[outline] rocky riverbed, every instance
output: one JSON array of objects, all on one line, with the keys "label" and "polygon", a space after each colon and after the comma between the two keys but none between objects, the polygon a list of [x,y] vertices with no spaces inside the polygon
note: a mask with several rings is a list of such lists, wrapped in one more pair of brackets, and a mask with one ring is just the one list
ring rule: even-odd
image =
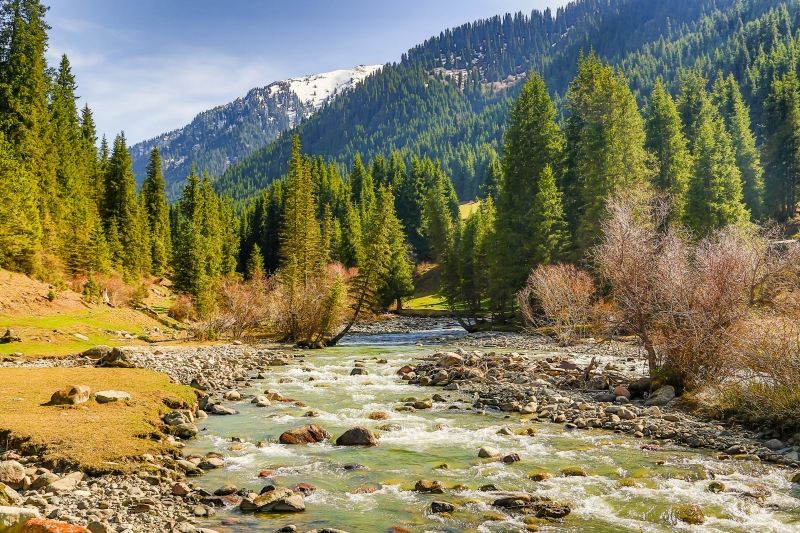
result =
[{"label": "rocky riverbed", "polygon": [[[525,461],[530,445],[514,439],[542,439],[552,425],[577,435],[605,430],[610,435],[623,435],[644,452],[657,454],[679,445],[716,450],[714,462],[772,462],[789,467],[771,475],[796,480],[798,440],[778,441],[767,434],[758,434],[689,416],[676,407],[673,392],[642,380],[638,348],[623,343],[587,344],[565,349],[544,338],[498,333],[467,335],[448,329],[448,322],[401,319],[366,328],[361,334],[373,339],[375,357],[356,360],[344,376],[325,369],[327,359],[310,365],[304,356],[318,354],[273,346],[139,347],[112,352],[102,349],[84,356],[21,363],[28,366],[130,365],[157,370],[198,390],[197,409],[171,411],[164,416],[163,437],[185,454],[145,456],[136,475],[92,477],[79,472],[47,470],[34,455],[26,457],[7,449],[0,459],[0,505],[25,506],[31,513],[76,526],[75,532],[203,531],[280,530],[278,521],[266,526],[239,518],[255,511],[272,513],[301,512],[327,498],[339,501],[324,481],[359,471],[361,461],[330,465],[333,470],[318,481],[322,489],[303,481],[284,487],[282,477],[292,478],[305,470],[280,465],[251,472],[242,483],[230,483],[230,469],[259,457],[291,457],[292,439],[323,443],[338,437],[336,444],[383,447],[417,427],[417,415],[448,417],[447,422],[429,421],[436,432],[467,415],[486,445],[471,452],[490,468],[513,469]],[[487,484],[471,497],[496,510],[512,531],[537,528],[536,520],[560,520],[577,504],[553,499],[550,492],[510,491]],[[407,490],[434,501],[425,503],[426,515],[450,517],[473,505],[436,494],[478,489],[445,487],[436,480],[416,479]],[[373,410],[378,400],[368,392],[381,374],[379,385],[400,394],[403,381],[412,395],[415,386],[439,388],[428,398],[413,397]],[[383,337],[426,327],[432,334],[403,340],[418,347],[389,361],[380,356]],[[359,384],[351,399],[362,405],[344,404],[338,413],[314,395],[340,382]],[[375,494],[391,508],[395,489],[383,479],[354,489],[352,494]],[[767,502],[774,490],[754,482],[735,491],[755,502]],[[327,465],[328,448],[304,447],[294,455],[322,453],[297,460]],[[495,437],[492,422],[477,419],[483,412],[496,418],[514,417],[518,426],[500,426]],[[578,464],[563,468],[560,475],[572,479],[587,475],[586,467]],[[249,438],[255,419],[270,418],[265,436]],[[310,419],[321,420],[322,427],[292,436],[289,429],[303,427]],[[276,387],[298,392],[314,392],[308,405]],[[346,420],[338,435],[327,432],[324,421]],[[236,428],[237,437],[219,433],[227,424]],[[443,352],[428,347],[442,342],[453,347]],[[533,472],[531,478],[549,479],[553,472]],[[505,447],[517,442],[518,451],[493,448],[498,443]],[[301,526],[285,525],[282,531],[311,530]],[[197,436],[214,447],[194,445]],[[393,531],[417,531],[399,524]],[[269,432],[270,423],[283,432]],[[210,442],[205,431],[215,432]],[[464,465],[465,473],[477,467]],[[265,380],[275,388],[265,390]],[[345,346],[334,353],[347,353]]]}]

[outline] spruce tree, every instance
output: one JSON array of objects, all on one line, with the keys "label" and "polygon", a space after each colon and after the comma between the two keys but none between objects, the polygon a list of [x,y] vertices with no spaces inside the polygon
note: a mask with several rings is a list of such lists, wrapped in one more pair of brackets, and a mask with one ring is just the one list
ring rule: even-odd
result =
[{"label": "spruce tree", "polygon": [[380,190],[379,196],[391,197],[391,205],[384,206],[384,214],[387,218],[382,221],[387,227],[390,254],[388,259],[387,272],[378,291],[380,302],[387,306],[394,302],[398,311],[402,310],[402,302],[404,298],[414,294],[413,272],[413,265],[409,258],[409,247],[401,223],[396,215],[394,207],[394,199],[388,186],[382,186]]},{"label": "spruce tree", "polygon": [[306,287],[310,280],[321,273],[325,266],[321,246],[320,227],[316,217],[316,203],[313,193],[310,173],[302,158],[299,137],[295,136],[292,148],[292,153],[285,185],[285,203],[281,233],[281,277],[287,285],[293,287]]},{"label": "spruce tree", "polygon": [[354,204],[358,206],[360,215],[362,220],[366,220],[370,218],[371,211],[375,202],[375,187],[372,175],[363,164],[360,154],[355,155],[349,179],[350,190]]},{"label": "spruce tree", "polygon": [[41,250],[42,230],[37,210],[36,177],[15,157],[11,146],[0,132],[0,222],[0,268],[32,273],[36,270]]},{"label": "spruce tree", "polygon": [[796,72],[790,72],[772,81],[771,91],[766,104],[765,146],[764,150],[765,160],[766,204],[767,214],[783,223],[796,215],[800,181],[800,84]]},{"label": "spruce tree", "polygon": [[713,109],[707,90],[708,81],[697,69],[686,72],[681,84],[681,91],[677,103],[684,134],[689,144],[690,151],[694,152],[694,146],[697,140],[701,123],[704,119]]},{"label": "spruce tree", "polygon": [[259,246],[255,245],[252,250],[248,259],[245,273],[248,280],[261,279],[265,276],[263,255]]},{"label": "spruce tree", "polygon": [[653,181],[655,186],[662,191],[668,192],[672,197],[674,217],[681,221],[686,205],[686,195],[692,167],[692,163],[687,141],[683,133],[680,116],[672,98],[659,79],[651,94],[646,113],[646,148],[654,155],[656,162],[656,174]]},{"label": "spruce tree", "polygon": [[567,94],[568,117],[566,130],[567,144],[567,169],[562,188],[565,198],[567,218],[574,237],[574,243],[578,258],[596,243],[605,214],[605,202],[617,191],[648,180],[650,173],[648,166],[648,155],[644,147],[645,137],[644,125],[634,97],[624,76],[602,62],[592,53],[580,61],[577,74],[570,85]]},{"label": "spruce tree", "polygon": [[749,220],[750,215],[743,201],[741,180],[730,138],[725,128],[722,118],[715,112],[700,118],[697,124],[697,138],[695,143],[693,172],[689,186],[685,224],[701,237],[713,230],[718,229],[730,224],[740,224]]},{"label": "spruce tree", "polygon": [[161,157],[158,148],[154,147],[151,152],[147,173],[140,192],[147,220],[150,239],[150,253],[153,275],[164,275],[168,269],[171,252],[171,241],[169,215],[169,210],[165,194],[165,182],[162,171]]},{"label": "spruce tree", "polygon": [[715,83],[713,95],[716,104],[725,123],[726,129],[731,139],[736,158],[736,163],[741,175],[744,201],[754,218],[761,218],[763,214],[764,190],[763,171],[755,138],[751,130],[750,113],[749,109],[745,103],[738,84],[730,73],[726,79],[720,76]]},{"label": "spruce tree", "polygon": [[48,92],[49,82],[46,70],[47,25],[44,19],[46,9],[39,0],[11,0],[2,3],[0,37],[0,125],[10,156],[32,176],[36,185],[35,199],[42,228],[43,251],[57,250],[58,243],[58,228],[62,225],[61,207],[58,196],[52,133],[50,129],[48,105]]},{"label": "spruce tree", "polygon": [[520,289],[529,272],[541,257],[536,250],[545,246],[551,235],[538,233],[537,216],[549,217],[550,213],[536,214],[533,209],[539,189],[539,184],[546,169],[552,179],[552,165],[561,163],[563,146],[563,136],[556,122],[556,110],[547,90],[544,80],[536,74],[531,74],[520,95],[512,107],[504,142],[501,181],[497,191],[496,216],[498,246],[496,258],[498,265],[496,272],[501,278],[506,292],[505,302],[513,302],[513,294]]},{"label": "spruce tree", "polygon": [[539,179],[538,189],[529,213],[531,224],[534,245],[531,261],[533,265],[550,264],[563,258],[568,249],[569,237],[564,215],[562,196],[557,187],[555,176],[551,166],[547,165],[543,170]]}]

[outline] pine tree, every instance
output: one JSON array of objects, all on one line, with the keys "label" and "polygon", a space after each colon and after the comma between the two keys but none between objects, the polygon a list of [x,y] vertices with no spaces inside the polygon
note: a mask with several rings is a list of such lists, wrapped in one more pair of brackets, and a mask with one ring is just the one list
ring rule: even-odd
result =
[{"label": "pine tree", "polygon": [[531,223],[532,235],[535,235],[532,261],[532,265],[550,264],[563,258],[568,248],[569,237],[564,215],[562,196],[556,185],[555,174],[549,164],[543,170],[539,179],[538,188],[533,204],[529,212]]},{"label": "pine tree", "polygon": [[376,303],[378,290],[382,285],[387,274],[392,253],[390,238],[390,227],[386,222],[394,218],[394,200],[388,188],[381,188],[377,196],[375,205],[371,212],[363,242],[363,260],[358,266],[358,273],[351,285],[351,289],[353,304],[353,313],[350,320],[345,326],[328,344],[335,345],[347,334],[352,326],[357,320],[364,307]]},{"label": "pine tree", "polygon": [[116,225],[121,246],[120,253],[123,255],[113,258],[115,263],[123,266],[126,276],[132,279],[150,272],[150,250],[146,216],[135,190],[136,186],[131,164],[131,157],[126,145],[124,134],[120,134],[115,139],[111,156],[106,169],[105,192],[102,213],[105,226],[109,228],[112,223]]},{"label": "pine tree", "polygon": [[[395,213],[393,196],[392,195],[390,210],[388,205],[384,207],[384,213],[387,218],[382,221],[387,227],[390,255],[388,260],[387,271],[382,283],[378,291],[381,303],[386,306],[394,302],[398,311],[402,310],[402,302],[403,298],[414,295],[413,270],[413,265],[409,259],[409,247],[401,223]],[[380,188],[380,196],[391,196],[391,190],[387,185]]]},{"label": "pine tree", "polygon": [[574,237],[575,247],[579,257],[595,243],[605,214],[605,205],[608,198],[618,190],[646,181],[649,177],[648,155],[644,147],[645,137],[643,122],[634,97],[625,78],[611,67],[604,64],[592,53],[580,61],[577,74],[571,83],[567,95],[568,118],[566,130],[567,144],[567,171],[562,189],[566,203],[567,218]]},{"label": "pine tree", "polygon": [[738,224],[748,221],[750,215],[743,202],[741,179],[730,139],[720,115],[712,113],[701,118],[697,124],[697,138],[695,143],[693,173],[689,186],[685,223],[698,235],[704,235],[710,231],[732,224]]},{"label": "pine tree", "polygon": [[358,209],[353,204],[348,194],[344,201],[344,209],[343,220],[341,224],[341,237],[337,254],[341,262],[348,267],[353,267],[361,264],[363,257],[363,244],[361,219]]},{"label": "pine tree", "polygon": [[487,168],[485,180],[480,189],[480,196],[483,198],[491,197],[495,199],[498,198],[498,189],[503,180],[502,167],[500,159],[494,154],[490,159]]},{"label": "pine tree", "polygon": [[406,233],[410,245],[418,258],[427,259],[430,255],[426,239],[423,233],[422,206],[424,192],[426,187],[423,177],[425,173],[423,161],[413,158],[411,165],[411,171],[406,173],[404,168],[403,177],[396,192],[396,210]]},{"label": "pine tree", "polygon": [[0,132],[0,222],[0,267],[7,269],[31,273],[36,269],[41,248],[41,235],[42,229],[37,211],[36,180],[33,174],[15,158],[10,145]]},{"label": "pine tree", "polygon": [[372,175],[366,168],[363,163],[360,154],[356,154],[353,163],[349,178],[349,182],[353,203],[358,206],[360,215],[362,220],[366,220],[370,218],[371,211],[375,203],[375,187]]},{"label": "pine tree", "polygon": [[501,180],[497,193],[496,216],[498,245],[496,258],[498,265],[496,272],[503,280],[499,283],[505,287],[505,302],[513,303],[513,295],[522,285],[530,270],[538,264],[537,249],[544,247],[551,236],[538,232],[537,217],[551,215],[535,213],[533,209],[539,189],[539,184],[546,169],[552,179],[553,170],[551,165],[561,163],[564,138],[556,122],[556,109],[548,93],[544,80],[539,75],[531,74],[511,110],[503,153]]},{"label": "pine tree", "polygon": [[42,229],[43,251],[57,250],[58,242],[58,230],[62,221],[55,170],[52,135],[50,130],[47,93],[49,84],[46,68],[45,51],[47,47],[47,25],[44,19],[46,9],[39,0],[12,0],[2,3],[0,41],[0,130],[7,144],[6,152],[33,177],[36,188],[34,201],[38,206],[38,215]]},{"label": "pine tree", "polygon": [[302,158],[299,137],[296,136],[293,143],[291,158],[285,184],[285,203],[281,233],[281,264],[282,276],[289,286],[305,287],[313,277],[318,276],[325,266],[321,246],[320,227],[316,217],[317,208],[313,193],[310,173]]},{"label": "pine tree", "polygon": [[763,171],[755,138],[751,130],[750,113],[749,109],[745,103],[738,84],[730,73],[727,78],[719,77],[715,83],[713,95],[716,105],[719,109],[726,126],[726,130],[730,136],[736,157],[736,163],[741,175],[744,201],[754,218],[761,218],[763,214],[764,190]]},{"label": "pine tree", "polygon": [[161,157],[158,148],[154,147],[151,152],[149,165],[147,169],[147,175],[144,181],[140,192],[147,220],[150,239],[150,253],[153,275],[164,275],[168,269],[171,252],[171,241],[169,215],[169,210],[165,194],[165,182],[162,171]]},{"label": "pine tree", "polygon": [[683,133],[681,121],[677,108],[671,96],[664,88],[659,78],[651,94],[646,113],[646,147],[655,157],[657,166],[653,184],[659,189],[671,193],[674,215],[677,220],[682,219],[686,204],[686,195],[691,172],[692,163],[687,141]]},{"label": "pine tree", "polygon": [[766,202],[767,214],[781,222],[788,220],[795,216],[797,210],[798,192],[800,185],[800,84],[796,72],[790,72],[780,78],[773,80],[769,97],[766,103],[765,145],[764,149],[765,159]]},{"label": "pine tree", "polygon": [[713,108],[707,90],[708,81],[697,69],[686,72],[681,84],[681,91],[677,101],[677,105],[683,127],[683,132],[689,144],[690,151],[694,152],[694,146],[698,138],[700,126],[704,117],[711,113]]},{"label": "pine tree", "polygon": [[247,279],[260,279],[265,276],[264,265],[264,259],[259,246],[255,245],[252,250],[247,262],[246,271],[246,275]]}]

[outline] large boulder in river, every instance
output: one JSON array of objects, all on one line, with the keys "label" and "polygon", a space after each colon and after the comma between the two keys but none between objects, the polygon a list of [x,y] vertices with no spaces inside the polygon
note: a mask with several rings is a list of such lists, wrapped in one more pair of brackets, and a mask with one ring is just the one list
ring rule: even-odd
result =
[{"label": "large boulder in river", "polygon": [[96,362],[95,366],[99,367],[118,368],[135,368],[134,364],[130,359],[128,355],[118,348],[113,348],[110,352],[104,355]]},{"label": "large boulder in river", "polygon": [[52,394],[50,401],[50,405],[75,405],[85,403],[89,399],[91,392],[90,388],[85,385],[70,385]]},{"label": "large boulder in river", "polygon": [[661,406],[665,405],[675,398],[675,388],[670,385],[664,385],[650,395],[645,402],[645,406]]},{"label": "large boulder in river", "polygon": [[330,438],[331,436],[329,432],[320,426],[315,424],[310,424],[288,430],[281,434],[278,441],[283,444],[301,444],[318,443]]},{"label": "large boulder in river", "polygon": [[458,354],[453,352],[449,352],[442,355],[437,362],[438,366],[446,368],[463,365],[463,357]]},{"label": "large boulder in river", "polygon": [[359,445],[366,446],[374,446],[378,444],[377,438],[373,432],[367,428],[358,426],[348,430],[336,439],[336,444],[342,446],[355,446]]},{"label": "large boulder in river", "polygon": [[264,492],[256,497],[252,500],[244,499],[240,505],[240,509],[244,512],[252,510],[256,512],[271,513],[301,512],[305,510],[304,499],[302,495],[286,488],[277,488],[273,490]]},{"label": "large boulder in river", "polygon": [[14,460],[10,460],[6,461],[0,461],[0,483],[2,483],[13,489],[21,489],[26,475],[25,469],[22,464]]}]

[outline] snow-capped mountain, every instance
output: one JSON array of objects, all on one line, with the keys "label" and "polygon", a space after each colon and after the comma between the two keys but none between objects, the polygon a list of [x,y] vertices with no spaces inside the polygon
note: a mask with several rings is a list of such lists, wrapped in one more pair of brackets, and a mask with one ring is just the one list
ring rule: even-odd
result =
[{"label": "snow-capped mountain", "polygon": [[269,143],[283,131],[292,128],[305,118],[310,116],[334,98],[353,87],[381,68],[381,65],[360,65],[353,68],[276,81],[266,86],[252,89],[245,96],[197,115],[188,125],[132,146],[133,167],[139,181],[143,180],[151,149],[158,145],[164,164],[164,172],[169,196],[175,196],[193,165],[200,170],[206,169],[212,176],[218,176],[230,165]]}]

